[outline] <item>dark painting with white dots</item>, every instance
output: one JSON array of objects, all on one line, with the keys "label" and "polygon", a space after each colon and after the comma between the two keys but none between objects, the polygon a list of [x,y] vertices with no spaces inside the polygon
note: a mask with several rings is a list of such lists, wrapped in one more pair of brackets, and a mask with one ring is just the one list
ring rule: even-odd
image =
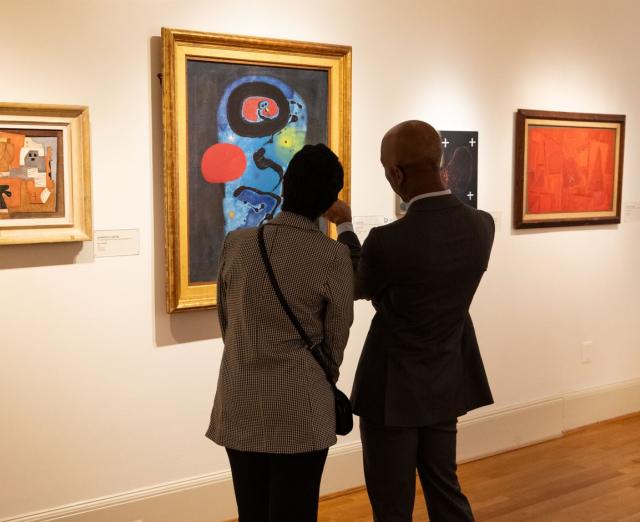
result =
[{"label": "dark painting with white dots", "polygon": [[[438,131],[441,137],[443,154],[441,172],[441,177],[444,185],[451,190],[456,197],[467,205],[477,208],[477,200],[478,148],[478,131]],[[406,213],[407,204],[403,202],[396,196],[397,200],[396,211],[399,216]]]},{"label": "dark painting with white dots", "polygon": [[472,207],[477,208],[477,176],[478,154],[478,131],[440,131],[443,149],[443,158],[441,172],[441,177],[444,185],[451,189],[453,194],[459,199]]}]

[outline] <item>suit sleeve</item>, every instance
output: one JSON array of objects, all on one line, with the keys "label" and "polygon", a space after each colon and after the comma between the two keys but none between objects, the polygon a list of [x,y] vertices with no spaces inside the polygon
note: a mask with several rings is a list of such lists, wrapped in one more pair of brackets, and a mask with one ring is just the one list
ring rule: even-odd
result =
[{"label": "suit sleeve", "polygon": [[223,340],[224,342],[227,326],[226,285],[224,270],[226,259],[227,243],[229,239],[228,235],[224,241],[219,261],[219,265],[217,283],[217,312]]},{"label": "suit sleeve", "polygon": [[372,229],[364,243],[361,250],[354,282],[356,299],[362,299],[371,300],[375,302],[382,293],[387,285],[387,274],[382,268],[383,252],[379,245],[378,237],[376,233],[376,229]]},{"label": "suit sleeve", "polygon": [[346,231],[338,235],[338,241],[345,245],[349,248],[350,256],[354,273],[357,272],[358,266],[359,261],[361,253],[361,244],[356,234],[352,231]]},{"label": "suit sleeve", "polygon": [[348,340],[350,327],[353,322],[353,271],[349,255],[345,247],[341,247],[338,252],[335,261],[324,286],[324,291],[326,302],[324,326],[324,346],[325,354],[334,382],[338,380],[340,365],[343,359],[343,354]]},{"label": "suit sleeve", "polygon": [[338,240],[349,247],[351,260],[354,272],[354,295],[355,299],[360,299],[375,300],[383,291],[387,283],[385,272],[381,267],[381,256],[382,252],[379,246],[375,228],[372,229],[361,248],[357,236],[352,232],[345,232],[339,235]]}]

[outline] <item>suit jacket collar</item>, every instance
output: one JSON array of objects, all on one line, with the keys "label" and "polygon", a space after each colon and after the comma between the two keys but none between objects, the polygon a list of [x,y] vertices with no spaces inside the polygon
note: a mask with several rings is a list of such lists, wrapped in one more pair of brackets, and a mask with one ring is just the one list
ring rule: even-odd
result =
[{"label": "suit jacket collar", "polygon": [[292,212],[282,211],[272,220],[268,222],[268,224],[284,226],[289,226],[302,229],[313,230],[318,230],[318,229],[315,223],[306,217]]},{"label": "suit jacket collar", "polygon": [[452,194],[421,199],[414,202],[407,211],[407,215],[420,212],[444,209],[458,206],[463,204],[457,197]]}]

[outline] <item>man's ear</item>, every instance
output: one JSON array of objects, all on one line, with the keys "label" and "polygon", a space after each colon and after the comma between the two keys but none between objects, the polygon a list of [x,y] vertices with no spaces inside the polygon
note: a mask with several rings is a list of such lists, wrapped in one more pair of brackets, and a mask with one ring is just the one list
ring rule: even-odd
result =
[{"label": "man's ear", "polygon": [[405,185],[406,177],[405,173],[401,167],[394,165],[388,169],[388,180],[391,187],[393,191],[397,194],[404,200],[405,198]]},{"label": "man's ear", "polygon": [[392,172],[394,179],[395,182],[398,187],[402,185],[406,178],[406,176],[401,166],[392,166]]}]

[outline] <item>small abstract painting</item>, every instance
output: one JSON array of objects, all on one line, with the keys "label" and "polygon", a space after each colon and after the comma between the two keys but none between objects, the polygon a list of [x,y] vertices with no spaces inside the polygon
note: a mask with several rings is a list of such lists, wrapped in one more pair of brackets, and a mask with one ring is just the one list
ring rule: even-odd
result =
[{"label": "small abstract painting", "polygon": [[256,227],[276,216],[281,211],[283,177],[292,156],[306,144],[326,143],[338,154],[345,168],[345,186],[341,198],[349,199],[350,47],[251,38],[163,29],[164,62],[163,71],[163,114],[165,137],[165,172],[168,270],[167,307],[169,312],[215,306],[218,259],[226,234],[242,228]]},{"label": "small abstract painting", "polygon": [[0,126],[0,219],[21,219],[36,217],[64,216],[64,165],[62,157],[62,131],[32,130],[11,128]]},{"label": "small abstract painting", "polygon": [[87,240],[91,237],[90,224],[90,178],[88,124],[88,111],[86,107],[18,104],[0,103],[0,244],[75,241]]},{"label": "small abstract painting", "polygon": [[[443,156],[440,174],[444,186],[450,189],[459,200],[468,205],[477,208],[478,174],[478,131],[439,131],[441,139]],[[396,203],[396,214],[401,215],[407,212],[407,204],[397,196]]]},{"label": "small abstract painting", "polygon": [[443,149],[443,158],[441,172],[441,178],[445,186],[449,188],[455,196],[467,205],[477,208],[478,144],[478,131],[440,131]]},{"label": "small abstract painting", "polygon": [[519,110],[517,115],[516,148],[515,212],[514,217],[516,228],[620,223],[620,218],[625,116],[565,113]]}]

